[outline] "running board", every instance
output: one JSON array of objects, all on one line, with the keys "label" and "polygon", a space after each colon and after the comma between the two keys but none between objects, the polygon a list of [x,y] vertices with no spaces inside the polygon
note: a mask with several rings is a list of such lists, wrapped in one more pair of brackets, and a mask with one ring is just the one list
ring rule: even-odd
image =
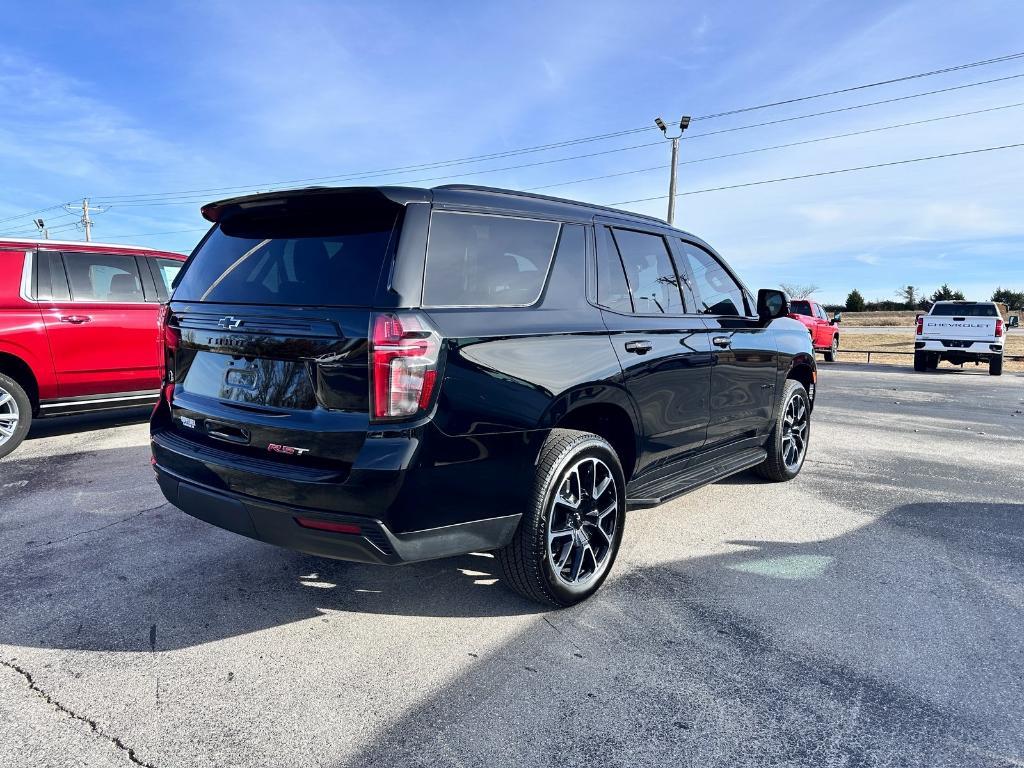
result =
[{"label": "running board", "polygon": [[675,472],[659,471],[651,474],[657,476],[636,478],[627,485],[627,509],[636,509],[647,508],[659,505],[696,488],[722,479],[760,464],[767,456],[767,452],[761,447],[744,450],[730,457],[683,468]]}]

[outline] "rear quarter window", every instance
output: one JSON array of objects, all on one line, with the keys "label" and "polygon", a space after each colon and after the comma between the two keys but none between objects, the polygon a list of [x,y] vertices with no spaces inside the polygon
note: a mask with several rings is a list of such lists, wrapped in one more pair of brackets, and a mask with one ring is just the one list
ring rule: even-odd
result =
[{"label": "rear quarter window", "polygon": [[559,223],[501,216],[435,211],[431,218],[423,290],[423,305],[436,307],[455,306],[526,306],[538,301],[545,284],[559,232]]}]

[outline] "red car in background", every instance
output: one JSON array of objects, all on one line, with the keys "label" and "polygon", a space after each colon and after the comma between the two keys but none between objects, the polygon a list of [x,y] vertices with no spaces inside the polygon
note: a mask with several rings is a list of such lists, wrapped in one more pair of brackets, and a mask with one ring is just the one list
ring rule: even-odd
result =
[{"label": "red car in background", "polygon": [[168,300],[172,281],[186,258],[182,255],[133,246],[0,238],[0,459],[13,451],[25,437],[33,418],[155,403],[163,373],[162,341],[158,334],[160,305]]},{"label": "red car in background", "polygon": [[815,352],[823,353],[825,361],[834,363],[840,344],[840,337],[838,325],[841,321],[841,314],[837,312],[830,319],[823,307],[817,302],[806,299],[791,300],[791,311],[789,317],[798,320],[808,328]]}]

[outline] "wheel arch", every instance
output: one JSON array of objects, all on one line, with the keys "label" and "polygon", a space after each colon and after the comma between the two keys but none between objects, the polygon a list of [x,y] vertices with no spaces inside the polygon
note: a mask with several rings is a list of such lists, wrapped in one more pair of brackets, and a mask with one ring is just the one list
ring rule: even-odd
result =
[{"label": "wheel arch", "polygon": [[559,397],[545,414],[544,427],[570,429],[594,433],[608,441],[618,456],[627,482],[633,475],[639,456],[641,431],[635,405],[627,392],[614,386],[601,385],[580,387]]},{"label": "wheel arch", "polygon": [[32,404],[33,412],[37,411],[39,407],[39,384],[30,365],[21,358],[7,352],[0,351],[0,373],[5,374],[19,383],[28,395]]},{"label": "wheel arch", "polygon": [[786,375],[786,379],[793,379],[800,382],[808,392],[810,396],[812,411],[816,400],[816,378],[817,368],[816,363],[812,355],[804,353],[794,356]]}]

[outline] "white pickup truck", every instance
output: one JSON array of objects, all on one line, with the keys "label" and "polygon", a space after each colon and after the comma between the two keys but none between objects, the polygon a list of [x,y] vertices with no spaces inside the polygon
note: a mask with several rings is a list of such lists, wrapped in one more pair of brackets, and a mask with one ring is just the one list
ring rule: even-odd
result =
[{"label": "white pickup truck", "polygon": [[1005,334],[1005,323],[996,302],[942,301],[934,304],[927,315],[919,316],[917,323],[914,359],[914,370],[919,371],[934,370],[943,359],[959,366],[968,362],[988,362],[990,375],[1002,375]]}]

